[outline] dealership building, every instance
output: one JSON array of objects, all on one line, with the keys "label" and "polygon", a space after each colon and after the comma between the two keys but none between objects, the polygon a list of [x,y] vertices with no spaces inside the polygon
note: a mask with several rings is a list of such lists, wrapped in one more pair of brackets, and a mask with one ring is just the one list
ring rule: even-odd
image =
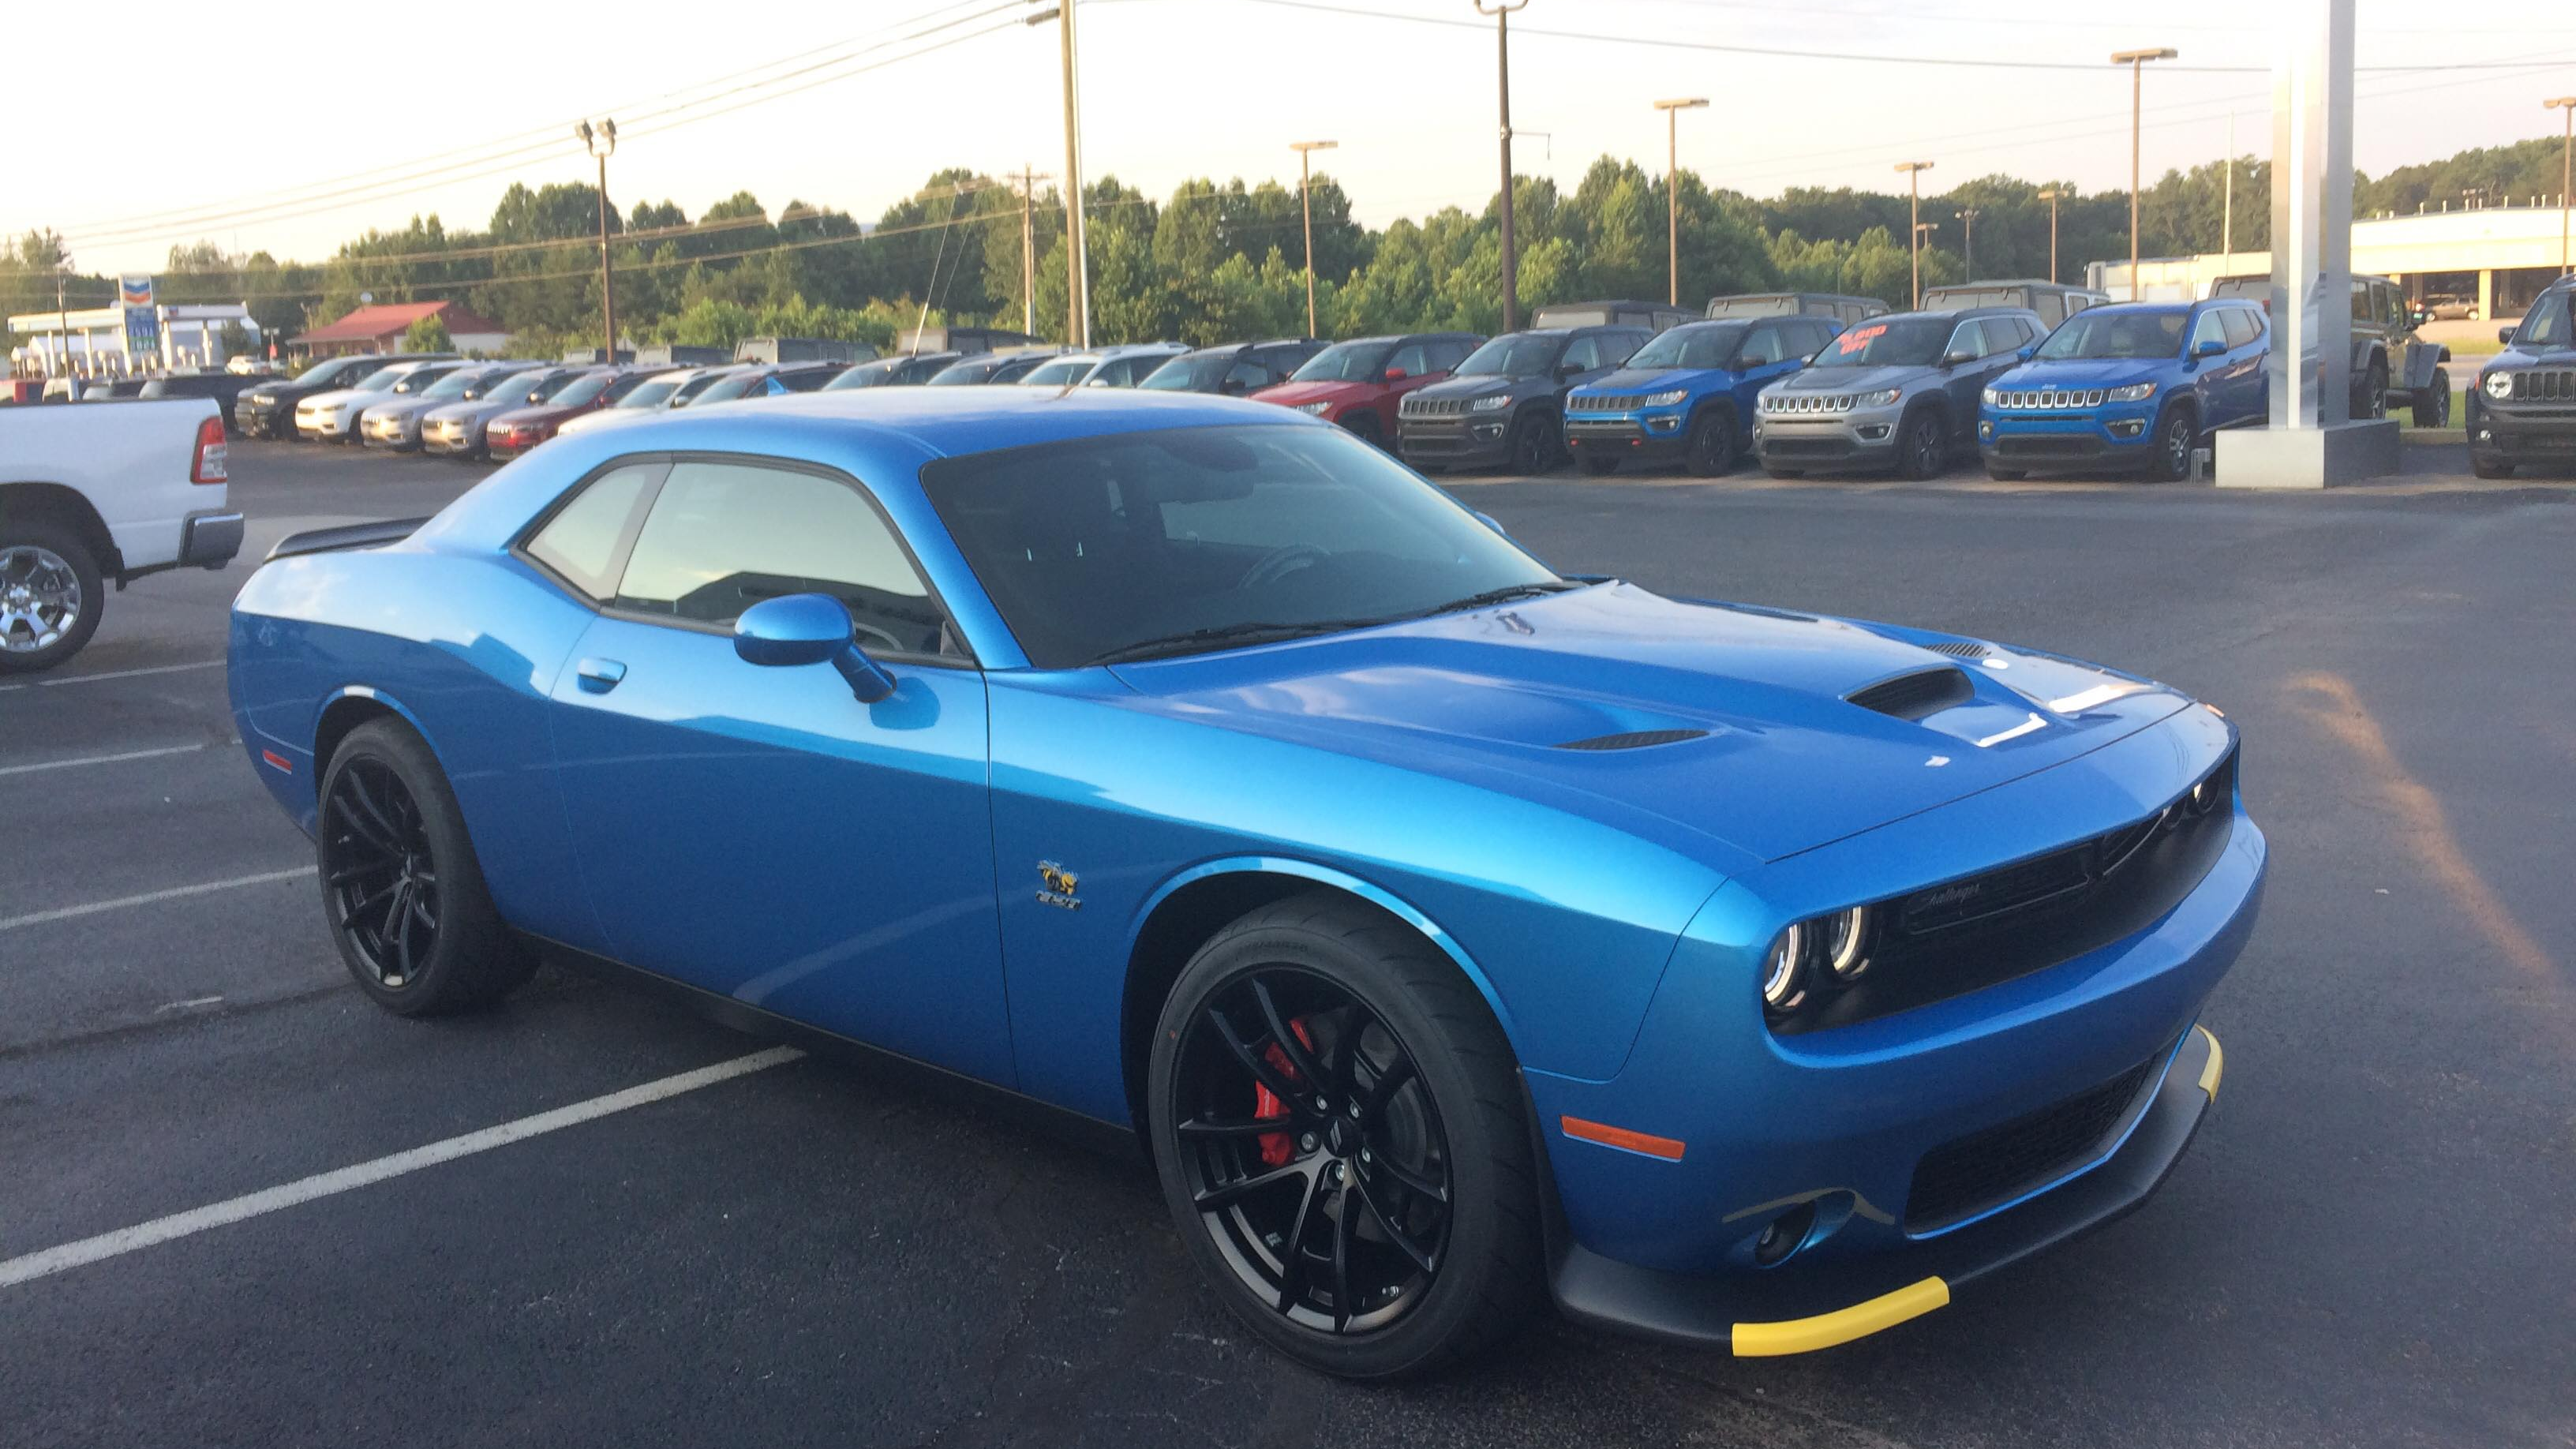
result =
[{"label": "dealership building", "polygon": [[[2442,295],[2474,304],[2476,318],[2518,319],[2541,290],[2560,275],[2568,260],[2562,239],[2566,214],[2553,198],[2534,198],[2547,204],[2490,207],[2357,219],[2350,226],[2352,273],[2381,275],[2400,281],[2413,302]],[[2169,300],[2204,297],[2212,280],[2234,276],[2269,276],[2272,262],[2268,250],[2143,259],[2138,266],[2141,298]],[[2121,301],[2130,297],[2129,264],[2124,260],[2088,264],[2088,283]]]},{"label": "dealership building", "polygon": [[12,371],[28,374],[126,375],[191,367],[220,368],[228,356],[222,340],[226,327],[238,328],[252,354],[264,350],[264,338],[246,306],[237,303],[156,305],[158,346],[138,356],[129,351],[126,310],[121,307],[51,310],[10,316],[6,329],[29,340],[12,351]]}]

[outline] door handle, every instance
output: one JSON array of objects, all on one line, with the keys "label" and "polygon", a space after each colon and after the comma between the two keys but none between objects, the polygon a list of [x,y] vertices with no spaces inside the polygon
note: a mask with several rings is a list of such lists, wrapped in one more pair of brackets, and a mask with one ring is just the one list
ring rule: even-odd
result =
[{"label": "door handle", "polygon": [[597,658],[584,658],[575,666],[580,689],[594,694],[605,693],[614,688],[625,676],[626,666],[620,661]]}]

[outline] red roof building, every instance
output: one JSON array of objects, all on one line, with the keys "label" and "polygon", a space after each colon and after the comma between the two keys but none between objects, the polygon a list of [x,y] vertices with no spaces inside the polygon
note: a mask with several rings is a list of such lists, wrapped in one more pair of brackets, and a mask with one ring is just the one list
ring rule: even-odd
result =
[{"label": "red roof building", "polygon": [[399,350],[405,334],[415,321],[434,315],[442,319],[454,349],[463,352],[495,352],[507,349],[509,336],[500,325],[473,313],[457,301],[436,301],[365,305],[328,325],[286,340],[288,346],[305,349],[314,358],[361,352]]}]

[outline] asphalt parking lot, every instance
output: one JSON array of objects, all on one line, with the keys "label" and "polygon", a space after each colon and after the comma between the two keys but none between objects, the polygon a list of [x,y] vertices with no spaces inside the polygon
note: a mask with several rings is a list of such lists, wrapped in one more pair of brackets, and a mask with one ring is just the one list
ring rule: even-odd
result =
[{"label": "asphalt parking lot", "polygon": [[[1561,570],[1614,572],[1659,589],[1920,623],[2109,661],[2167,679],[2219,705],[2244,728],[2246,792],[2276,852],[2263,924],[2205,1018],[2228,1050],[2222,1100],[2164,1192],[2136,1216],[1897,1330],[1820,1356],[1747,1362],[1543,1325],[1490,1363],[1427,1386],[1360,1390],[1293,1370],[1246,1340],[1193,1278],[1145,1171],[1006,1113],[836,1060],[760,1058],[737,1076],[380,1181],[20,1279],[32,1255],[759,1053],[755,1042],[613,985],[554,970],[492,1016],[423,1024],[381,1015],[349,985],[323,933],[307,841],[275,811],[232,742],[221,663],[227,602],[248,569],[154,577],[113,598],[94,645],[60,673],[0,687],[0,1444],[439,1444],[1779,1445],[2564,1445],[2576,1442],[2576,909],[2565,832],[2576,811],[2576,482],[2469,483],[2454,447],[2410,449],[2410,475],[2383,485],[2296,498],[2117,484],[1994,486],[1964,470],[1934,484],[1448,479]],[[481,470],[282,444],[235,443],[233,499],[251,518],[248,557],[300,528],[433,511]]]}]

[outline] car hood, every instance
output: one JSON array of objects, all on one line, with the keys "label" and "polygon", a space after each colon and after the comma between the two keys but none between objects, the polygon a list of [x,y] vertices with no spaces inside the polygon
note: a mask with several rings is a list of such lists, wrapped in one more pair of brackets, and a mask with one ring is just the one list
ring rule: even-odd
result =
[{"label": "car hood", "polygon": [[1347,403],[1368,400],[1384,385],[1359,382],[1295,382],[1291,381],[1260,390],[1250,395],[1255,400],[1293,407],[1314,402]]},{"label": "car hood", "polygon": [[1454,377],[1424,386],[1408,396],[1429,399],[1471,399],[1500,395],[1509,395],[1518,391],[1539,389],[1545,386],[1545,379],[1496,375],[1478,375],[1464,378]]},{"label": "car hood", "polygon": [[1913,385],[1938,371],[1934,368],[1909,365],[1850,367],[1819,366],[1806,368],[1790,375],[1772,386],[1786,392],[1870,392]]},{"label": "car hood", "polygon": [[339,388],[305,394],[299,401],[303,404],[336,407],[352,400],[373,396],[352,388]]},{"label": "car hood", "polygon": [[[1670,600],[1621,582],[1537,599],[1291,643],[1116,666],[1139,708],[1459,780],[1621,827],[1729,871],[1797,853],[1964,797],[2097,749],[2173,713],[2189,701],[2160,685],[2049,655],[1977,646],[1968,659],[1931,650],[1949,637],[1757,608]],[[1844,698],[1899,675],[1955,669],[1964,697],[1918,720],[1894,717]]]},{"label": "car hood", "polygon": [[523,405],[496,413],[489,420],[489,424],[495,426],[534,422],[550,422],[570,416],[580,409],[559,407],[550,405]]},{"label": "car hood", "polygon": [[2537,365],[2565,365],[2576,361],[2576,347],[2554,347],[2534,349],[2517,345],[2508,348],[2497,356],[2491,365],[2509,367],[2525,367]]},{"label": "car hood", "polygon": [[2166,360],[2129,358],[2125,359],[2074,359],[2029,362],[2013,368],[1991,385],[2000,388],[2109,388],[2158,379],[2172,363]]},{"label": "car hood", "polygon": [[524,407],[528,404],[510,404],[488,399],[480,399],[447,403],[430,410],[426,417],[433,419],[456,419],[480,420],[507,410],[513,406]]},{"label": "car hood", "polygon": [[380,418],[387,417],[405,418],[434,408],[448,405],[453,399],[428,399],[420,397],[397,396],[368,407],[370,417]]},{"label": "car hood", "polygon": [[1694,388],[1708,384],[1712,379],[1723,381],[1728,374],[1707,369],[1665,368],[1620,368],[1585,386],[1583,391],[1588,394],[1620,394]]}]

